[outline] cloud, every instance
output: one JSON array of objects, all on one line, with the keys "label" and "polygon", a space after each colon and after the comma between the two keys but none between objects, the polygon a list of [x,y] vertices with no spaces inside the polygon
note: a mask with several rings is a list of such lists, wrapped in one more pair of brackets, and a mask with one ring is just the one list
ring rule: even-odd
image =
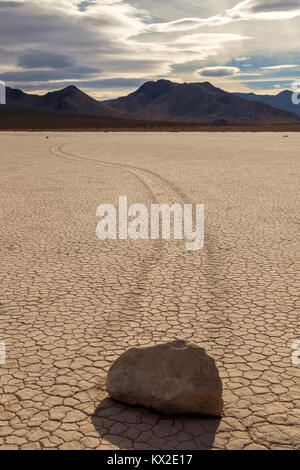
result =
[{"label": "cloud", "polygon": [[[109,78],[113,72],[120,74],[124,73],[124,79],[128,73],[136,77],[136,70],[142,74],[142,66],[150,76],[165,69],[163,65],[147,54],[134,58],[137,54],[128,43],[128,38],[141,32],[144,28],[145,13],[122,0],[96,0],[92,2],[81,2],[74,0],[48,1],[30,0],[23,2],[13,2],[20,8],[11,8],[10,2],[0,1],[1,13],[0,44],[0,73],[2,78],[12,83],[34,83],[38,81],[45,81],[45,88],[47,82],[53,80],[84,79],[93,73],[98,78]],[[118,68],[115,63],[120,63]]]},{"label": "cloud", "polygon": [[[184,81],[195,80],[195,71],[201,71],[209,77],[220,86],[236,81],[241,74],[235,70],[250,68],[251,76],[260,72],[270,80],[285,73],[279,66],[284,63],[296,64],[299,56],[300,0],[248,0],[244,1],[232,0],[173,0],[163,3],[156,0],[22,0],[0,1],[0,76],[13,86],[44,90],[72,82],[101,89],[116,91],[116,86],[132,88],[140,80],[161,78],[178,79]],[[281,28],[274,22],[292,19]],[[291,67],[286,69],[286,74],[292,71]],[[243,63],[249,59],[252,65]]]},{"label": "cloud", "polygon": [[67,69],[52,70],[52,69],[18,71],[8,72],[1,73],[1,77],[3,81],[10,82],[20,83],[25,82],[38,82],[43,81],[47,82],[52,80],[75,79],[79,79],[87,75],[99,73],[99,69],[88,67],[78,66]]},{"label": "cloud", "polygon": [[121,78],[106,79],[100,80],[94,80],[86,81],[85,84],[91,87],[100,88],[119,88],[134,87],[138,87],[145,83],[145,80],[140,78],[128,78],[126,79],[121,77]]},{"label": "cloud", "polygon": [[81,1],[81,2],[77,4],[77,7],[79,11],[83,12],[87,10],[87,9],[93,5],[95,5],[95,2],[93,1]]},{"label": "cloud", "polygon": [[[106,79],[94,80],[72,80],[54,81],[47,84],[47,88],[55,90],[66,87],[71,85],[75,85],[80,88],[97,89],[101,90],[112,89],[120,89],[133,88],[135,89],[145,83],[146,79],[136,78],[125,79],[121,77],[121,78]],[[24,89],[37,90],[41,90],[45,82],[41,81],[27,86],[25,84],[23,87]]]},{"label": "cloud", "polygon": [[24,2],[14,1],[0,1],[0,8],[1,10],[13,8],[22,7],[23,3]]},{"label": "cloud", "polygon": [[18,62],[18,66],[27,69],[47,68],[51,67],[56,69],[58,68],[69,67],[73,65],[73,61],[67,54],[63,54],[55,53],[47,51],[42,51],[39,49],[34,50],[26,51],[19,56]]},{"label": "cloud", "polygon": [[300,16],[300,0],[247,0],[240,3],[233,8],[226,11],[226,16],[230,18],[234,21],[239,20],[249,20],[253,19],[262,20],[276,20],[289,19]]},{"label": "cloud", "polygon": [[252,0],[244,2],[245,8],[249,8],[252,12],[262,12],[279,11],[281,12],[293,10],[292,11],[299,9],[299,0],[274,0],[270,1]]},{"label": "cloud", "polygon": [[149,25],[147,29],[148,31],[169,32],[177,32],[190,30],[199,28],[201,26],[218,26],[226,24],[231,21],[229,18],[218,16],[214,16],[216,17],[211,17],[206,19],[196,18],[186,18],[166,23],[161,23]]},{"label": "cloud", "polygon": [[208,67],[197,70],[196,73],[197,74],[203,77],[222,77],[231,76],[236,74],[240,72],[240,69],[236,67],[225,67],[217,66],[215,67]]},{"label": "cloud", "polygon": [[269,71],[279,70],[295,68],[300,67],[297,65],[275,65],[277,66],[273,66],[261,67],[262,70],[271,70]]},{"label": "cloud", "polygon": [[243,40],[251,39],[251,38],[237,34],[225,33],[196,33],[194,34],[185,34],[179,35],[175,38],[162,38],[158,41],[153,41],[149,42],[145,41],[131,41],[130,44],[134,47],[138,48],[142,54],[151,54],[158,60],[165,61],[171,65],[172,63],[189,62],[195,60],[205,60],[216,55],[223,50],[227,43],[231,44],[232,50],[235,43],[239,44]]},{"label": "cloud", "polygon": [[231,9],[229,9],[222,15],[205,18],[183,18],[178,20],[165,23],[156,23],[148,26],[149,31],[167,32],[184,31],[195,29],[206,26],[214,27],[219,26],[223,26],[232,22],[256,20],[278,20],[296,18],[294,17],[300,16],[300,0],[271,0],[267,1],[263,0],[246,0],[239,3]]}]

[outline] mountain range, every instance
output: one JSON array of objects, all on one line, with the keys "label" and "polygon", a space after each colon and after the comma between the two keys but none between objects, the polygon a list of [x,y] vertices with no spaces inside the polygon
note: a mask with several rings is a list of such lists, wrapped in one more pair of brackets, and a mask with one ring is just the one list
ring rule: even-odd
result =
[{"label": "mountain range", "polygon": [[129,117],[182,122],[260,122],[283,122],[299,120],[296,115],[287,111],[279,110],[266,103],[250,101],[215,87],[208,82],[200,83],[175,83],[165,80],[160,80],[156,82],[147,82],[136,91],[125,97],[110,102],[110,106]]},{"label": "mountain range", "polygon": [[283,123],[300,122],[300,108],[292,104],[291,96],[292,92],[287,91],[275,96],[230,93],[215,87],[208,82],[200,83],[176,83],[166,80],[147,82],[134,92],[124,97],[104,102],[97,101],[76,87],[71,86],[58,91],[50,92],[43,96],[25,93],[21,90],[9,88],[6,89],[6,107],[11,111],[20,109],[77,115],[112,118],[190,123]]},{"label": "mountain range", "polygon": [[74,86],[70,86],[61,90],[47,93],[48,94],[42,96],[24,93],[23,91],[16,89],[6,88],[6,104],[10,107],[31,109],[36,111],[59,112],[70,114],[78,114],[91,116],[112,117],[119,117],[119,112],[111,108],[107,105],[96,100]]},{"label": "mountain range", "polygon": [[276,95],[262,95],[251,93],[235,93],[235,95],[248,101],[262,102],[269,105],[279,109],[292,112],[300,116],[300,106],[293,105],[292,99],[293,91],[285,90]]}]

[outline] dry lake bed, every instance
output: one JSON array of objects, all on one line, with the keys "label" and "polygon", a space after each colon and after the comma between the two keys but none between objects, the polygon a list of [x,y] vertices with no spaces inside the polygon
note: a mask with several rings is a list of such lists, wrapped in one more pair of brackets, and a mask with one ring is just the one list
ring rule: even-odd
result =
[{"label": "dry lake bed", "polygon": [[[0,224],[0,339],[2,346],[2,363],[0,369],[0,449],[296,449],[300,447],[299,380],[300,365],[296,348],[300,341],[299,320],[299,217],[300,134],[294,133],[285,138],[278,133],[41,133],[0,133],[0,187],[1,201]],[[106,374],[113,361],[128,348],[175,340],[185,339],[205,348],[216,361],[223,381],[225,410],[222,420],[182,417],[165,417],[142,408],[132,408],[110,400],[105,389]],[[188,252],[182,241],[100,241],[96,236],[96,208],[103,203],[118,204],[119,195],[127,195],[129,201],[149,205],[154,202],[203,203],[205,207],[205,243],[203,250]]]}]

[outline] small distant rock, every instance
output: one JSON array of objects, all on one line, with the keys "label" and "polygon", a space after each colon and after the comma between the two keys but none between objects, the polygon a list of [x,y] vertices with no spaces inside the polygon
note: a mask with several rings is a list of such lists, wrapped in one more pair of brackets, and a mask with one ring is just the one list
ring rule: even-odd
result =
[{"label": "small distant rock", "polygon": [[165,414],[189,414],[216,417],[221,416],[223,411],[222,384],[215,361],[208,355],[204,349],[184,341],[177,341],[145,348],[132,348],[119,357],[109,370],[107,378],[107,390],[112,398],[130,405],[144,406]]}]

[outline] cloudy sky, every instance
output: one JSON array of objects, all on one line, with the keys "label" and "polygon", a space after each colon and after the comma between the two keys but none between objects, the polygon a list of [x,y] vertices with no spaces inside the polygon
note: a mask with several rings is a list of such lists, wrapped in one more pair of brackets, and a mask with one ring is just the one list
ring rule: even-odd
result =
[{"label": "cloudy sky", "polygon": [[8,86],[18,87],[31,92],[40,93],[74,84],[99,99],[103,99],[127,94],[145,81],[164,78],[180,82],[208,81],[229,91],[248,91],[273,93],[291,87],[292,82],[300,79],[300,0],[207,0],[14,0],[8,1],[0,0],[0,80],[4,80]]}]

